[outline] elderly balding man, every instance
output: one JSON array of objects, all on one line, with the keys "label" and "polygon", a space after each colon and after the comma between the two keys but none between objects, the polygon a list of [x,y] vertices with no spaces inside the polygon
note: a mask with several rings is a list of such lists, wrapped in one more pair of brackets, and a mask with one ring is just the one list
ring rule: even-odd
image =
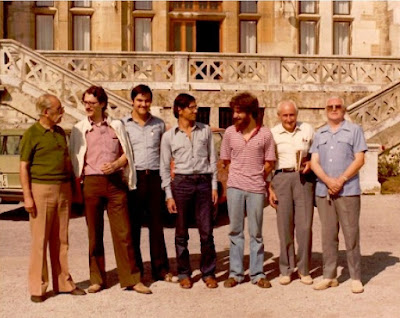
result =
[{"label": "elderly balding man", "polygon": [[71,167],[65,133],[63,129],[57,125],[61,120],[65,110],[56,96],[46,94],[39,97],[36,103],[36,107],[39,114],[39,120],[25,132],[21,142],[20,151],[20,178],[23,191],[25,208],[29,215],[32,241],[29,274],[29,288],[32,302],[43,302],[49,282],[46,252],[49,244],[52,275],[53,279],[53,289],[55,293],[69,293],[73,295],[86,295],[83,290],[75,286],[68,268],[68,227],[71,204]]},{"label": "elderly balding man", "polygon": [[[278,103],[277,114],[281,123],[271,129],[275,141],[277,158],[274,175],[270,187],[270,203],[277,211],[277,223],[280,242],[280,249],[279,266],[281,274],[279,284],[288,285],[292,280],[292,275],[297,264],[298,273],[301,282],[308,285],[312,284],[313,280],[309,274],[309,267],[311,255],[312,237],[314,182],[315,178],[310,169],[310,163],[308,153],[315,132],[309,124],[297,121],[298,109],[294,101],[288,100]],[[295,231],[298,246],[296,259],[294,236]]]},{"label": "elderly balding man", "polygon": [[353,293],[362,293],[364,289],[361,280],[361,264],[359,227],[360,209],[360,193],[361,195],[359,172],[364,163],[364,157],[367,147],[363,131],[360,126],[345,120],[346,107],[342,98],[338,97],[332,97],[327,100],[326,106],[327,124],[318,130],[310,151],[312,153],[311,162],[312,169],[318,178],[316,186],[316,202],[320,218],[321,224],[323,259],[323,279],[313,287],[317,290],[322,290],[340,285],[337,280],[338,238],[339,227],[342,227],[350,276],[352,280],[351,289]]}]

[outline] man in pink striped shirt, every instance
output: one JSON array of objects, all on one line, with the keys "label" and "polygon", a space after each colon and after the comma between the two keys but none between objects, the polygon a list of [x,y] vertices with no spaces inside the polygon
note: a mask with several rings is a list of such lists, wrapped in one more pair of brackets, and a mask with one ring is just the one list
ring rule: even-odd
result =
[{"label": "man in pink striped shirt", "polygon": [[229,219],[230,219],[230,272],[229,277],[224,283],[224,287],[231,288],[244,280],[243,256],[244,252],[244,222],[245,212],[247,212],[250,241],[250,277],[252,282],[262,288],[269,288],[272,284],[267,280],[263,270],[264,256],[264,247],[262,234],[263,212],[266,189],[266,178],[273,168],[275,160],[275,147],[272,135],[269,129],[258,124],[262,122],[257,120],[259,112],[259,104],[257,98],[248,93],[243,93],[233,97],[230,103],[233,113],[234,125],[228,127],[225,132],[221,147],[221,153],[220,157],[224,164],[229,166],[227,198]]}]

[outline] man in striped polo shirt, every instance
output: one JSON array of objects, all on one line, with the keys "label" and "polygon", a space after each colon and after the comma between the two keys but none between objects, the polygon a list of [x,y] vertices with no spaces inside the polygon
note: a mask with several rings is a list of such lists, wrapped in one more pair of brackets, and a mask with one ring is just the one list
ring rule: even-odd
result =
[{"label": "man in striped polo shirt", "polygon": [[272,135],[269,129],[261,126],[261,120],[257,121],[259,110],[259,104],[257,98],[248,93],[242,93],[233,97],[230,103],[233,113],[234,125],[227,128],[222,142],[220,159],[229,167],[227,199],[230,224],[230,272],[229,277],[224,283],[224,287],[231,288],[244,281],[244,268],[243,264],[244,246],[244,222],[245,212],[247,212],[250,241],[250,277],[252,282],[262,288],[268,288],[272,286],[266,278],[263,270],[264,256],[264,247],[262,234],[263,212],[266,189],[266,178],[274,166],[275,156],[275,147]]}]

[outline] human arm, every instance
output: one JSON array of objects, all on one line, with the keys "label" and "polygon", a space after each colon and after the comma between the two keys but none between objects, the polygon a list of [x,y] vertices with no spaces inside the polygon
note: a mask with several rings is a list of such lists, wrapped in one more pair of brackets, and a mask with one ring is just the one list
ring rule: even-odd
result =
[{"label": "human arm", "polygon": [[214,141],[212,133],[210,128],[208,126],[208,143],[209,155],[210,165],[212,173],[212,201],[215,206],[218,202],[218,185],[217,176],[218,172],[217,167],[217,160]]},{"label": "human arm", "polygon": [[107,175],[111,174],[118,170],[126,165],[128,161],[125,153],[124,152],[121,156],[114,161],[113,162],[105,163],[100,168],[103,173]]},{"label": "human arm", "polygon": [[171,147],[169,132],[165,132],[162,137],[160,148],[160,173],[162,181],[162,187],[165,191],[166,195],[166,203],[169,213],[177,213],[176,205],[172,195],[171,186],[171,162],[172,158]]},{"label": "human arm", "polygon": [[24,200],[24,206],[26,211],[31,214],[32,218],[36,216],[36,209],[31,190],[30,173],[30,163],[26,161],[20,161],[20,180],[23,192]]}]

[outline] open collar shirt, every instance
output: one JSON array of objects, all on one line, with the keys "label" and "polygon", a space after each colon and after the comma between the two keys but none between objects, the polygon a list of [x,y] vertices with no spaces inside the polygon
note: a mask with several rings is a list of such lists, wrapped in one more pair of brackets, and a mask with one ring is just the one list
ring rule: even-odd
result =
[{"label": "open collar shirt", "polygon": [[266,188],[264,168],[266,161],[276,161],[274,140],[270,130],[266,127],[260,127],[251,137],[248,141],[245,140],[241,131],[237,131],[235,126],[233,125],[226,129],[221,146],[220,157],[223,160],[229,160],[230,162],[227,186],[245,191],[256,193],[266,193]]},{"label": "open collar shirt", "polygon": [[166,192],[166,198],[172,198],[171,183],[171,161],[174,160],[174,173],[187,175],[198,174],[212,174],[212,189],[217,190],[217,180],[216,153],[212,133],[209,126],[198,122],[196,122],[192,129],[190,139],[185,132],[179,129],[178,125],[174,126],[163,135],[161,142],[161,149],[160,172],[162,179],[162,186]]},{"label": "open collar shirt", "polygon": [[302,157],[306,157],[308,153],[311,146],[314,134],[314,130],[310,124],[301,122],[297,122],[294,131],[290,132],[285,129],[281,123],[277,125],[271,129],[276,146],[276,150],[277,160],[275,166],[275,170],[279,169],[292,168],[296,168],[296,151],[302,151]]},{"label": "open collar shirt", "polygon": [[[336,132],[332,132],[330,126],[326,125],[319,129],[316,134],[310,150],[311,153],[317,153],[319,156],[319,162],[323,170],[328,176],[336,178],[340,176],[354,160],[356,153],[366,152],[368,149],[362,128],[358,125],[344,120],[339,128]],[[361,194],[359,174],[358,173],[350,179],[344,184],[343,189],[339,192],[339,196],[352,196]],[[324,197],[328,195],[328,190],[326,186],[322,181],[318,179],[316,187],[316,195],[320,197]]]},{"label": "open collar shirt", "polygon": [[139,170],[160,170],[160,150],[161,138],[165,131],[165,123],[160,118],[150,115],[150,116],[143,127],[133,119],[130,114],[122,119],[132,147],[135,159],[136,169]]}]

